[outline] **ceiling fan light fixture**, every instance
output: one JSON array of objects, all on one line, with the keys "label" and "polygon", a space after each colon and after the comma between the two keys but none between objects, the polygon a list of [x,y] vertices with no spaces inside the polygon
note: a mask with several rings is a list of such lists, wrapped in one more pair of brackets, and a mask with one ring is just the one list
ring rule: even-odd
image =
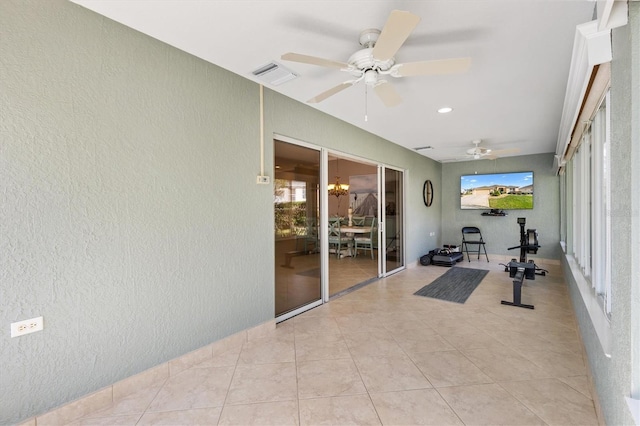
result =
[{"label": "ceiling fan light fixture", "polygon": [[367,70],[364,74],[364,82],[369,86],[376,86],[378,82],[378,74],[376,71],[372,70]]},{"label": "ceiling fan light fixture", "polygon": [[449,107],[443,107],[439,109],[438,108],[437,112],[443,114],[448,113],[453,111],[453,108]]},{"label": "ceiling fan light fixture", "polygon": [[347,62],[350,67],[350,72],[355,76],[360,75],[368,70],[374,70],[378,72],[388,72],[395,64],[395,59],[391,58],[383,61],[375,58],[372,56],[373,48],[365,48],[360,50],[359,50],[350,56]]}]

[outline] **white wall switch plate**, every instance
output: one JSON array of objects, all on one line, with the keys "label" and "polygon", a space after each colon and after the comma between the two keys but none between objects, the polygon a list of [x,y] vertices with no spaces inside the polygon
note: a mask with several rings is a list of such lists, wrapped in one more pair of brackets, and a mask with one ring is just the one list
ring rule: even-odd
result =
[{"label": "white wall switch plate", "polygon": [[258,176],[257,179],[257,183],[260,184],[268,184],[270,183],[270,179],[269,176]]},{"label": "white wall switch plate", "polygon": [[30,319],[11,323],[11,338],[16,337],[35,332],[43,330],[43,317],[42,316]]}]

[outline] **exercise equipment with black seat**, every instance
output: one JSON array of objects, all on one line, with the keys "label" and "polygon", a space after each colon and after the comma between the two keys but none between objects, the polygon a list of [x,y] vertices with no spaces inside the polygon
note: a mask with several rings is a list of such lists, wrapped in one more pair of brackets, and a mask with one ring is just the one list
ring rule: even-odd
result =
[{"label": "exercise equipment with black seat", "polygon": [[437,250],[433,253],[431,261],[432,264],[440,266],[452,267],[458,262],[462,261],[464,256],[462,252],[452,250],[451,248],[445,248]]},{"label": "exercise equipment with black seat", "polygon": [[505,272],[509,272],[509,276],[513,279],[513,302],[501,300],[501,304],[525,308],[530,309],[534,309],[534,305],[523,304],[521,301],[521,290],[524,279],[535,280],[535,274],[544,276],[548,271],[536,266],[533,260],[527,261],[527,253],[536,254],[540,246],[538,243],[538,232],[534,229],[527,229],[525,233],[526,218],[518,218],[517,221],[520,227],[520,245],[508,248],[507,250],[520,249],[520,257],[518,262],[514,257],[507,265],[501,264],[505,266]]}]

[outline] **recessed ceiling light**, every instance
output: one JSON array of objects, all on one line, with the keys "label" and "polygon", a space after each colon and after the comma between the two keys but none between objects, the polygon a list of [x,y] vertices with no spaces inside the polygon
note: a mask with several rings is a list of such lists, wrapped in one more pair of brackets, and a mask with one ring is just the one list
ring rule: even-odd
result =
[{"label": "recessed ceiling light", "polygon": [[450,107],[444,107],[439,109],[438,108],[438,113],[448,113],[452,111],[454,109]]}]

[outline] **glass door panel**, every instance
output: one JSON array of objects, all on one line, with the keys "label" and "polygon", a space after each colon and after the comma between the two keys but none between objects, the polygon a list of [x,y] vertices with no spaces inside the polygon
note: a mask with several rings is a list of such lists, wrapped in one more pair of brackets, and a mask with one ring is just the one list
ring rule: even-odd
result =
[{"label": "glass door panel", "polygon": [[[330,153],[327,160],[328,194],[327,204],[329,213],[327,226],[331,231],[327,239],[328,244],[324,248],[328,255],[328,294],[332,296],[348,291],[355,286],[379,277],[378,256],[377,224],[379,216],[378,166],[354,157],[349,158]],[[345,190],[342,194],[335,190],[338,185]]]},{"label": "glass door panel", "polygon": [[321,301],[321,266],[319,234],[319,214],[320,151],[276,140],[274,144],[274,222],[275,244],[275,316],[279,317]]},{"label": "glass door panel", "polygon": [[384,223],[383,241],[384,249],[383,274],[387,274],[404,267],[404,230],[403,193],[404,189],[403,176],[404,172],[383,167],[382,170],[382,176],[384,195],[383,199],[384,205],[383,211],[384,215],[383,225]]}]

